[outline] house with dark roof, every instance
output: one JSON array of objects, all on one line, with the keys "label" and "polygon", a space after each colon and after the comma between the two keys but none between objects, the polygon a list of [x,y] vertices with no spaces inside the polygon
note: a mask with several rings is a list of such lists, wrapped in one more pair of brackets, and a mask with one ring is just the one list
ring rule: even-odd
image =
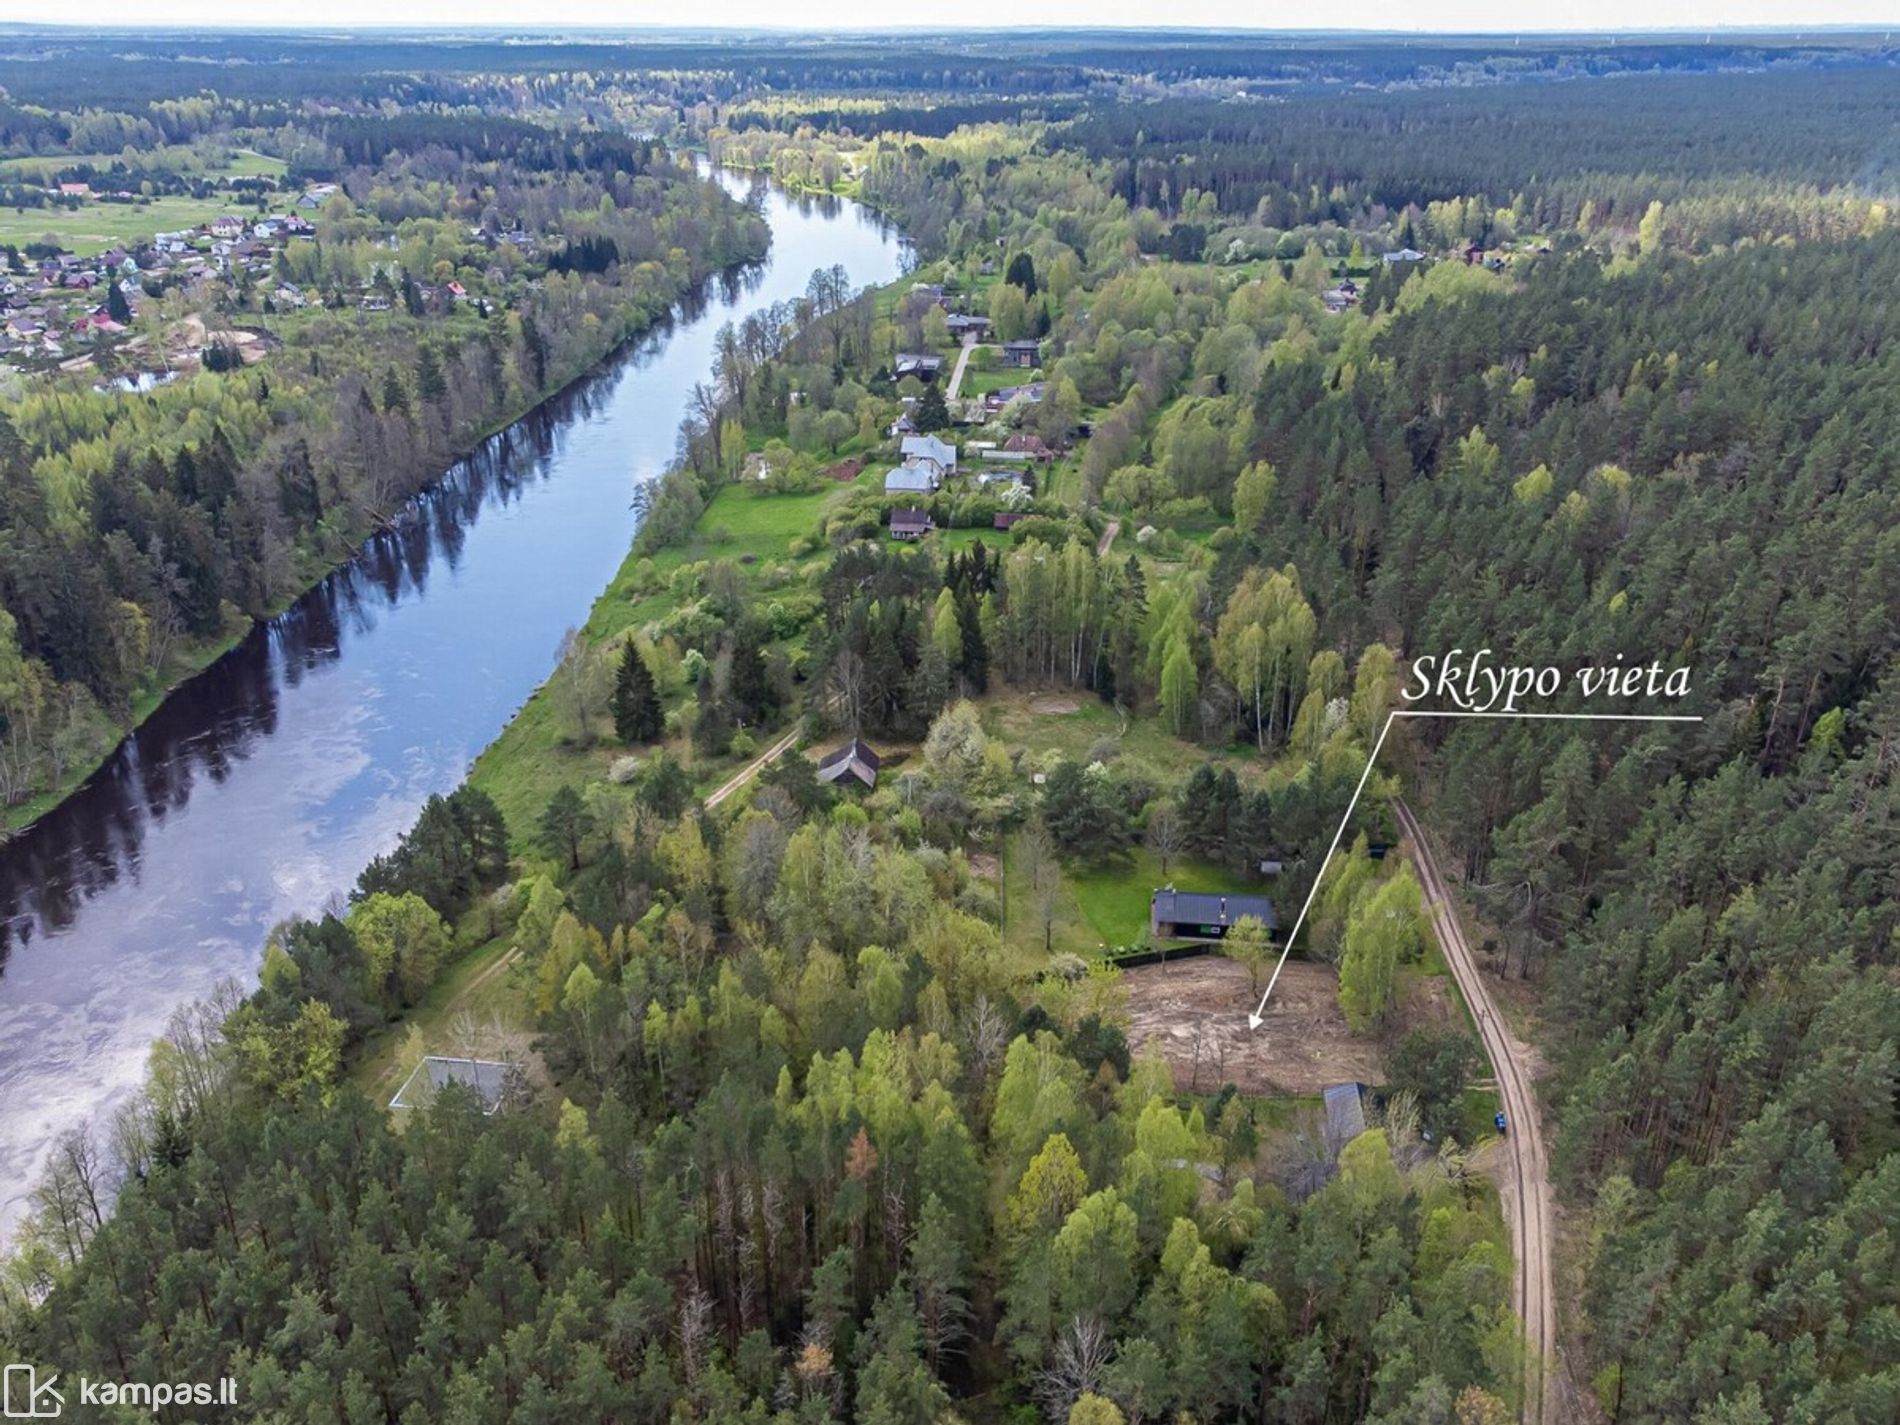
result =
[{"label": "house with dark roof", "polygon": [[893,360],[893,378],[900,380],[910,375],[927,384],[934,381],[944,365],[942,358],[931,354],[915,353],[898,353]]},{"label": "house with dark roof", "polygon": [[1003,342],[1001,348],[1004,365],[1026,369],[1032,368],[1038,365],[1040,360],[1040,341],[1033,339],[1021,339]]},{"label": "house with dark roof", "polygon": [[878,754],[859,738],[854,738],[821,760],[816,768],[819,781],[834,785],[846,780],[853,780],[866,789],[873,789],[876,784],[880,762]]},{"label": "house with dark roof", "polygon": [[950,335],[954,338],[960,339],[967,335],[974,336],[980,339],[988,330],[991,321],[987,316],[959,313],[952,313],[946,319],[945,325]]},{"label": "house with dark roof", "polygon": [[906,507],[892,510],[890,518],[890,534],[893,539],[912,540],[920,538],[935,526],[928,512],[918,508]]},{"label": "house with dark roof", "polygon": [[1271,901],[1265,896],[1203,892],[1181,892],[1170,886],[1152,892],[1151,900],[1150,935],[1153,940],[1174,939],[1212,942],[1224,939],[1235,924],[1245,917],[1256,917],[1270,933],[1278,925]]}]

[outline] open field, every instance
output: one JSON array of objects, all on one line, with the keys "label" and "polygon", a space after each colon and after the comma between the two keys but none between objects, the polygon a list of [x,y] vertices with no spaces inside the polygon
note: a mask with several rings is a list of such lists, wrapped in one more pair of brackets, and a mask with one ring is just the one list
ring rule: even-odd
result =
[{"label": "open field", "polygon": [[201,199],[169,196],[131,203],[83,202],[78,208],[0,209],[0,242],[22,246],[49,237],[80,255],[93,255],[115,244],[158,233],[194,227],[233,209],[228,199]]}]

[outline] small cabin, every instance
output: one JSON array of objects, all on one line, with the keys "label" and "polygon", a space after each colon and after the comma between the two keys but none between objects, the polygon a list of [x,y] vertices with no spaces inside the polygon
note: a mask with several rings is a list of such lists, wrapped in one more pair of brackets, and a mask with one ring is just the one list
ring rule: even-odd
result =
[{"label": "small cabin", "polygon": [[1277,925],[1272,903],[1266,896],[1183,891],[1168,887],[1153,892],[1151,898],[1150,935],[1155,940],[1167,939],[1212,942],[1224,939],[1235,924],[1245,917],[1257,918],[1270,933]]},{"label": "small cabin", "polygon": [[934,523],[927,511],[911,507],[894,509],[891,513],[889,531],[892,538],[906,541],[920,538],[934,528]]},{"label": "small cabin", "polygon": [[880,757],[871,747],[860,739],[854,738],[819,761],[817,768],[817,778],[822,782],[833,785],[850,780],[869,790],[875,788],[880,764]]},{"label": "small cabin", "polygon": [[1040,358],[1040,342],[1034,339],[1009,340],[1001,344],[1002,361],[1007,366],[1024,369],[1030,369],[1038,365]]}]

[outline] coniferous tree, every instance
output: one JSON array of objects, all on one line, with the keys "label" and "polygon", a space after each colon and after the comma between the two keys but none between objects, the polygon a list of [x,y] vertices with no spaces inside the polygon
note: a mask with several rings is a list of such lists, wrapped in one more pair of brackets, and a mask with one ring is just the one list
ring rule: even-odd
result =
[{"label": "coniferous tree", "polygon": [[914,412],[913,421],[919,431],[925,433],[933,433],[946,429],[951,423],[946,400],[942,391],[937,384],[931,383],[918,399]]},{"label": "coniferous tree", "polygon": [[652,673],[630,637],[623,645],[610,704],[616,734],[622,742],[630,745],[648,743],[657,739],[664,731],[664,712]]}]

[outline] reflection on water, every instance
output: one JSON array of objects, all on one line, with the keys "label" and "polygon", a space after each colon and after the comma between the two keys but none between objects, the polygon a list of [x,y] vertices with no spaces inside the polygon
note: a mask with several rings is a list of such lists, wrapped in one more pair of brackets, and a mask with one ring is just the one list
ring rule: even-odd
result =
[{"label": "reflection on water", "polygon": [[347,890],[364,863],[393,843],[429,794],[449,789],[551,667],[555,645],[614,573],[635,527],[635,493],[666,466],[692,385],[709,374],[718,327],[750,309],[801,295],[813,269],[842,262],[856,284],[890,280],[901,268],[897,240],[855,205],[836,199],[789,199],[755,183],[747,194],[771,219],[775,243],[768,263],[719,279],[594,374],[483,444],[341,569],[171,697],[75,796],[0,851],[0,1238],[4,1236],[57,1133],[96,1120],[139,1083],[149,1046],[175,1008],[208,994],[223,977],[251,977],[268,926]]}]

